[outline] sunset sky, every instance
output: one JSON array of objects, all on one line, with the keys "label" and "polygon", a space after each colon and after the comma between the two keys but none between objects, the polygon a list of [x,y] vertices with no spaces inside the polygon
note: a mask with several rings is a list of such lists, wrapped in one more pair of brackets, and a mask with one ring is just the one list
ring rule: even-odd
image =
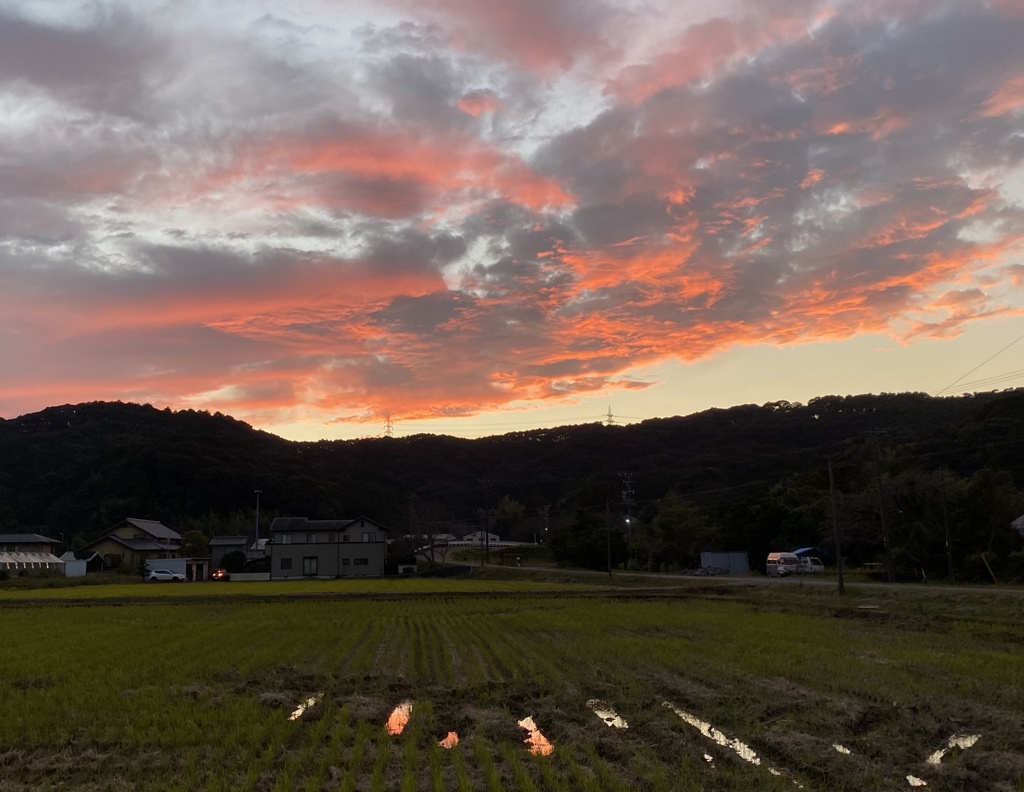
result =
[{"label": "sunset sky", "polygon": [[124,4],[65,0],[0,0],[0,415],[7,418],[68,402],[120,400],[223,412],[294,440],[379,435],[389,414],[397,436],[429,431],[471,436],[598,419],[610,409],[623,422],[741,404],[868,392],[984,390],[1024,385],[1024,263],[1024,3],[1019,0],[643,0],[217,0],[136,0]]}]

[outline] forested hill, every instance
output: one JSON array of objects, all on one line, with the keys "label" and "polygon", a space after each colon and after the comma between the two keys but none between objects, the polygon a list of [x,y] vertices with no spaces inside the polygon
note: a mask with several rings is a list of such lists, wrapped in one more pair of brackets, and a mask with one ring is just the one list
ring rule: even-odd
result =
[{"label": "forested hill", "polygon": [[366,514],[403,533],[411,526],[477,524],[485,503],[500,530],[536,533],[541,514],[553,531],[573,519],[580,508],[619,509],[623,473],[632,475],[637,520],[653,521],[659,500],[672,490],[710,515],[720,545],[745,546],[756,552],[773,543],[815,543],[827,529],[828,458],[832,458],[842,509],[856,551],[858,530],[865,532],[865,554],[871,549],[870,512],[877,511],[877,474],[892,508],[893,531],[905,517],[911,535],[925,519],[935,522],[937,491],[971,545],[1003,542],[1012,551],[1013,535],[1000,527],[1018,506],[1024,475],[1024,388],[1013,391],[954,398],[933,398],[919,393],[816,398],[806,405],[783,402],[710,410],[685,417],[650,420],[628,426],[585,425],[515,433],[473,440],[431,435],[351,441],[290,442],[223,415],[117,403],[94,403],[58,407],[0,422],[0,531],[36,531],[83,541],[128,516],[158,519],[179,530],[198,528],[208,533],[243,531],[254,526],[255,489],[261,489],[261,523],[266,527],[275,514],[327,518]]}]

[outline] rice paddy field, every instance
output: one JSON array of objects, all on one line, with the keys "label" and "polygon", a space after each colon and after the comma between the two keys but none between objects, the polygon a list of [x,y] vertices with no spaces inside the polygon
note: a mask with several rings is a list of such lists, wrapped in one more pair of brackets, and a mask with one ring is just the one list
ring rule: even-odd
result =
[{"label": "rice paddy field", "polygon": [[636,590],[532,581],[448,580],[299,585],[197,584],[129,587],[138,597],[112,587],[0,593],[0,790],[450,790],[594,790],[890,790],[1024,790],[1024,599],[1008,594],[855,591],[841,598],[829,589],[715,585]]}]

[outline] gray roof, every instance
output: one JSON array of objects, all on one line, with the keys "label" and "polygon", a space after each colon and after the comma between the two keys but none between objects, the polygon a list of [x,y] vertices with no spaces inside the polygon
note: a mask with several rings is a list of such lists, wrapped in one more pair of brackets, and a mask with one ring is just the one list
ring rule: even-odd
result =
[{"label": "gray roof", "polygon": [[55,565],[59,564],[63,565],[63,561],[50,553],[30,552],[14,552],[0,551],[0,564],[7,565],[7,564],[30,563],[38,563],[50,565]]},{"label": "gray roof", "polygon": [[177,540],[181,540],[181,535],[177,532],[169,528],[158,521],[136,518],[126,518],[125,522],[130,524],[153,537],[161,539]]},{"label": "gray roof", "polygon": [[148,539],[126,539],[115,536],[106,537],[124,545],[134,551],[160,551],[168,549],[171,545],[160,544]]},{"label": "gray roof", "polygon": [[332,520],[310,520],[304,517],[291,517],[289,518],[275,518],[271,527],[271,532],[296,531],[342,531],[356,521],[352,519]]},{"label": "gray roof", "polygon": [[149,539],[127,539],[111,534],[107,534],[96,539],[86,545],[83,549],[87,549],[108,540],[115,542],[129,549],[137,552],[148,551],[158,551],[175,550],[179,549],[179,545],[175,543],[159,544]]},{"label": "gray roof", "polygon": [[0,533],[0,544],[60,544],[60,540],[54,539],[37,534],[30,534]]},{"label": "gray roof", "polygon": [[215,536],[209,540],[209,546],[242,545],[248,545],[248,538],[245,536]]}]

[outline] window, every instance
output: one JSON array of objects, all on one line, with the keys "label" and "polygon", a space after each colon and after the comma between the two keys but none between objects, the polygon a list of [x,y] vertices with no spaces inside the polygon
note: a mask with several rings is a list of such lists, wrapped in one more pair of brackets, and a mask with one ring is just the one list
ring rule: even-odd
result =
[{"label": "window", "polygon": [[350,565],[350,559],[345,557],[342,561],[342,565],[345,566]]},{"label": "window", "polygon": [[355,558],[353,562],[355,566],[356,565],[368,565],[368,558]]},{"label": "window", "polygon": [[317,539],[316,533],[306,533],[306,543],[316,543]]},{"label": "window", "polygon": [[292,558],[280,558],[280,570],[292,570]]},{"label": "window", "polygon": [[349,535],[350,534],[344,533],[343,536],[343,540],[344,542],[348,542],[350,538]]},{"label": "window", "polygon": [[318,574],[318,557],[303,557],[303,575],[310,576],[314,576]]},{"label": "window", "polygon": [[291,544],[291,534],[281,534],[279,537],[279,542],[282,544]]},{"label": "window", "polygon": [[376,532],[362,532],[362,542],[376,542]]}]

